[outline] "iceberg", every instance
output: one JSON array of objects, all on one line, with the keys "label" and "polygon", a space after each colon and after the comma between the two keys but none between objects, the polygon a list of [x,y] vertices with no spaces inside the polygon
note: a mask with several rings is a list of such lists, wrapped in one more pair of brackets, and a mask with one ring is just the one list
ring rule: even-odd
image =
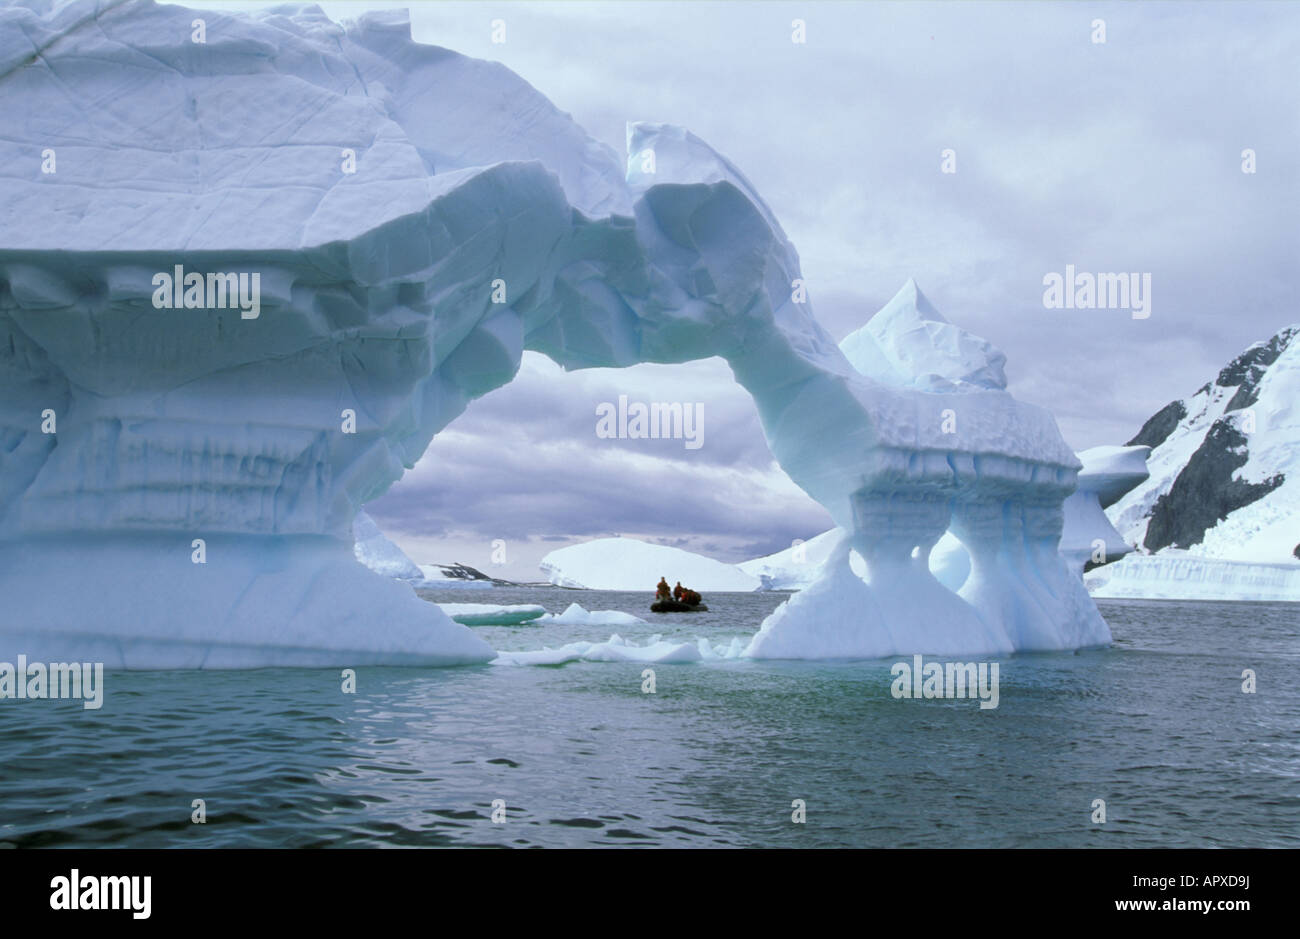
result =
[{"label": "iceberg", "polygon": [[531,624],[547,614],[544,606],[533,604],[497,605],[489,604],[459,603],[441,603],[437,606],[449,617],[456,622],[467,626],[498,625],[506,626]]},{"label": "iceberg", "polygon": [[[1075,454],[1083,466],[1078,475],[1078,487],[1063,504],[1063,530],[1058,549],[1080,575],[1088,564],[1113,562],[1134,550],[1114,528],[1101,507],[1112,503],[1148,477],[1145,460],[1150,448],[1143,446],[1101,446]],[[739,569],[761,580],[764,590],[801,590],[816,582],[839,541],[840,531],[835,528],[782,551],[739,564]],[[971,571],[970,557],[959,538],[946,531],[931,550],[928,566],[935,578],[951,591],[960,591]],[[849,569],[860,578],[866,576],[866,564],[859,555],[850,551]]]},{"label": "iceberg", "polygon": [[[802,590],[818,580],[841,535],[840,529],[832,529],[782,551],[741,563],[738,568],[759,579],[764,590]],[[948,531],[938,539],[930,553],[928,564],[930,571],[941,584],[951,591],[959,590],[970,573],[970,557],[960,541]],[[866,578],[866,563],[855,551],[849,551],[850,570],[859,577]]]},{"label": "iceberg", "polygon": [[1007,382],[1004,369],[1007,356],[989,342],[947,321],[920,290],[914,279],[909,279],[895,296],[862,327],[840,341],[840,349],[857,370],[882,382],[934,391],[957,391],[963,387],[1005,389]]},{"label": "iceberg", "polygon": [[[110,667],[162,668],[489,662],[493,650],[403,583],[373,573],[354,557],[356,511],[388,489],[471,400],[512,380],[526,348],[573,369],[722,357],[754,399],[769,447],[788,475],[826,509],[842,533],[819,580],[771,616],[750,646],[751,655],[809,657],[1072,648],[1109,642],[1109,629],[1056,548],[1079,467],[1048,412],[1016,400],[1001,386],[999,352],[938,318],[916,290],[871,335],[885,368],[852,363],[814,318],[794,249],[770,209],[739,169],[698,137],[670,124],[629,123],[624,161],[507,68],[413,42],[405,13],[375,11],[341,24],[305,4],[241,13],[140,2],[18,0],[0,10],[0,423],[0,645],[49,661],[94,656]],[[970,574],[956,593],[933,577],[928,558],[947,530],[970,554]],[[865,563],[865,581],[849,571],[850,551]],[[194,19],[204,20],[207,42],[192,42]],[[66,590],[66,570],[78,570],[79,590]]]},{"label": "iceberg", "polygon": [[1134,546],[1127,543],[1106,517],[1103,507],[1112,504],[1136,486],[1148,479],[1147,459],[1150,453],[1149,446],[1101,446],[1077,453],[1083,467],[1078,476],[1078,488],[1064,502],[1065,523],[1059,549],[1080,576],[1090,564],[1102,565],[1113,562],[1134,551]]},{"label": "iceberg", "polygon": [[567,625],[594,626],[612,626],[644,625],[646,621],[634,615],[614,610],[588,611],[575,601],[560,614],[546,614],[536,619],[537,624],[551,623]]},{"label": "iceberg", "polygon": [[751,591],[759,587],[759,580],[731,565],[675,547],[653,544],[630,538],[601,538],[549,552],[538,565],[551,583],[563,587],[623,591],[641,591],[652,597],[658,580],[662,575],[671,584],[679,581],[690,588],[702,591]]}]

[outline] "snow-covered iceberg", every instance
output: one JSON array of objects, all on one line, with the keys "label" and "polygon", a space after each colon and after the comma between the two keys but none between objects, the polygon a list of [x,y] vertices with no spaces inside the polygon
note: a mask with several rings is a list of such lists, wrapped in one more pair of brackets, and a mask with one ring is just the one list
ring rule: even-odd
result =
[{"label": "snow-covered iceberg", "polygon": [[759,587],[759,580],[732,565],[676,547],[653,544],[630,538],[601,538],[549,552],[541,561],[539,567],[552,584],[564,587],[624,591],[643,591],[652,596],[659,577],[666,577],[671,585],[679,581],[688,587],[703,591],[750,591]]},{"label": "snow-covered iceberg", "polygon": [[[827,554],[810,583],[768,617],[746,651],[749,656],[780,658],[859,658],[915,653],[969,654],[1074,648],[1109,643],[1110,631],[1058,550],[1064,524],[1063,500],[1075,489],[1081,464],[1068,450],[1049,414],[1016,401],[1005,390],[1004,355],[989,343],[947,323],[911,279],[890,302],[838,347],[855,374],[865,377],[876,396],[874,428],[911,429],[911,447],[876,445],[857,487],[847,486],[847,512],[790,473],[828,508],[839,528],[826,541]],[[947,538],[938,568],[948,582],[940,582],[930,561],[939,543]],[[780,459],[784,451],[769,429],[769,441]],[[795,439],[807,431],[786,430]]]},{"label": "snow-covered iceberg", "polygon": [[891,301],[871,318],[865,325],[841,340],[839,347],[851,363],[863,374],[883,382],[934,391],[956,391],[964,387],[1001,390],[1006,388],[1005,354],[984,339],[948,322],[924,295],[913,279],[909,279]]},{"label": "snow-covered iceberg", "polygon": [[[918,309],[899,316],[908,336],[876,347],[897,375],[854,366],[812,316],[795,252],[770,209],[736,167],[698,138],[669,124],[629,124],[625,162],[505,67],[413,42],[405,14],[373,11],[341,26],[310,5],[241,13],[132,2],[20,0],[0,8],[0,522],[0,645],[46,660],[95,656],[111,666],[442,664],[491,660],[488,646],[403,584],[368,571],[352,554],[355,512],[387,489],[470,400],[511,380],[527,347],[571,368],[723,357],[755,400],[770,448],[789,476],[825,507],[867,567],[852,609],[832,595],[849,563],[847,546],[831,553],[838,565],[765,624],[751,654],[805,656],[1069,648],[1109,641],[1108,628],[1055,549],[1079,466],[1047,411],[1017,401],[1000,386],[998,354]],[[929,551],[949,528],[971,554],[971,574],[956,594],[929,573]],[[834,643],[817,638],[820,615],[838,616]]]}]

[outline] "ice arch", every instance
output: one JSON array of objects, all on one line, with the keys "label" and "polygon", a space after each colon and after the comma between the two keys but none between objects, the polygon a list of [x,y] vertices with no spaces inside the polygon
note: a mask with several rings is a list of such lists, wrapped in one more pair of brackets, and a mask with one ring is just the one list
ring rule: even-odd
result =
[{"label": "ice arch", "polygon": [[[909,368],[905,342],[874,337],[855,368],[796,294],[799,259],[767,206],[736,168],[698,139],[671,125],[630,125],[626,165],[509,70],[412,41],[405,14],[382,12],[340,26],[306,4],[241,15],[126,2],[24,0],[0,14],[0,246],[0,646],[39,660],[94,659],[131,668],[484,662],[493,653],[473,633],[351,559],[351,522],[358,507],[386,490],[471,399],[511,380],[527,347],[574,368],[723,356],[756,400],[771,450],[792,478],[827,508],[869,566],[868,581],[846,578],[843,562],[766,623],[750,654],[844,656],[1062,648],[1107,641],[1107,628],[1056,552],[1063,503],[1079,467],[1047,412],[1015,401],[998,383],[999,366],[959,368],[980,341],[920,311],[921,331],[951,346],[938,375]],[[199,290],[195,308],[158,309],[158,274],[259,274],[260,306],[255,319]],[[950,526],[972,554],[972,574],[958,596],[930,577],[924,555]],[[205,20],[206,43],[192,42],[196,17]]]}]

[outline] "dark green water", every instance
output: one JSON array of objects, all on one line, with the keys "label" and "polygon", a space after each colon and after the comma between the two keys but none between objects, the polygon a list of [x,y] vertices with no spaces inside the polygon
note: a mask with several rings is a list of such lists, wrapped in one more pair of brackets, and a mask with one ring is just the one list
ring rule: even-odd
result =
[{"label": "dark green water", "polygon": [[[0,843],[22,846],[584,846],[588,845],[1073,847],[1300,846],[1300,608],[1295,605],[1102,601],[1117,644],[1107,651],[1000,658],[1000,706],[983,711],[971,700],[894,700],[888,662],[820,664],[732,661],[655,667],[656,694],[642,693],[642,664],[579,661],[556,667],[487,666],[437,670],[360,668],[356,695],[341,694],[339,671],[110,673],[103,710],[89,712],[73,701],[0,701]],[[782,596],[710,595],[711,613],[658,617],[650,626],[617,629],[627,639],[749,636]],[[535,602],[557,613],[575,599],[589,609],[620,609],[649,618],[646,595],[531,589],[430,594],[452,602]],[[607,638],[613,629],[552,626],[477,629],[497,649],[525,650]],[[1244,668],[1258,672],[1258,693],[1241,693]],[[1093,799],[1106,800],[1107,823],[1091,822]],[[191,823],[194,799],[206,801],[207,824]],[[806,802],[806,824],[790,821],[795,799]],[[506,804],[504,824],[490,819],[497,799]]]}]

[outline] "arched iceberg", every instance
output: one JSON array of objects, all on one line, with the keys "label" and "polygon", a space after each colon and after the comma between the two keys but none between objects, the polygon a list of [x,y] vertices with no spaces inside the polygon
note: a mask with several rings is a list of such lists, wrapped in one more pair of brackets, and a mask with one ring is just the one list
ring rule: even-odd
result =
[{"label": "arched iceberg", "polygon": [[[368,571],[352,557],[352,521],[359,507],[385,491],[471,399],[512,380],[524,349],[539,350],[569,368],[723,357],[755,400],[771,450],[789,475],[827,509],[846,536],[826,579],[787,604],[753,641],[752,655],[805,656],[1069,648],[1108,641],[1106,624],[1057,552],[1063,505],[1080,468],[1047,411],[1015,401],[999,384],[1001,363],[983,341],[930,316],[905,315],[909,332],[875,340],[885,362],[911,362],[934,335],[925,383],[854,367],[812,316],[794,249],[762,199],[736,167],[695,136],[667,124],[630,124],[626,164],[507,68],[413,42],[404,13],[370,13],[342,26],[307,4],[237,14],[128,0],[23,1],[0,8],[0,491],[0,641],[35,658],[93,657],[116,667],[468,663],[493,658],[487,645],[401,584]],[[973,570],[958,595],[930,575],[925,556],[949,527],[969,551]],[[845,590],[849,544],[867,563],[867,582]]]}]

